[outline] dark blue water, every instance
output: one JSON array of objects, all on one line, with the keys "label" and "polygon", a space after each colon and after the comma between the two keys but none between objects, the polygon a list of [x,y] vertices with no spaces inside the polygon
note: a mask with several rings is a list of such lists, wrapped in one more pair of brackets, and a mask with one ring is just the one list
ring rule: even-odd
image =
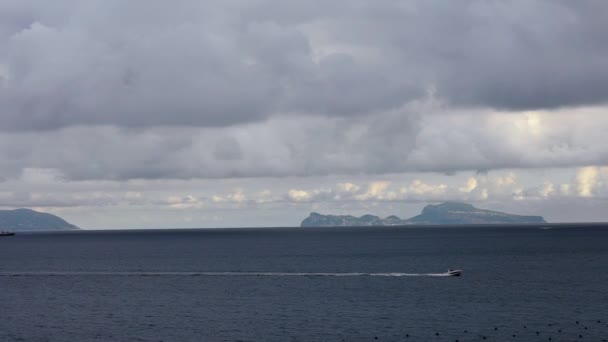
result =
[{"label": "dark blue water", "polygon": [[[407,341],[526,341],[601,341],[608,338],[608,229],[600,227],[547,229],[527,228],[467,228],[252,229],[187,231],[91,232],[19,235],[0,239],[0,341]],[[437,276],[449,267],[464,269],[463,277]],[[408,273],[375,275],[369,273]]]}]

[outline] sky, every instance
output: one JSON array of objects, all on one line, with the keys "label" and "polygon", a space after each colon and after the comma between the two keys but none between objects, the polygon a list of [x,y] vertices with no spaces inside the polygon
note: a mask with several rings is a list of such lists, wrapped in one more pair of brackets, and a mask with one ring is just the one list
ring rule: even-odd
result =
[{"label": "sky", "polygon": [[608,221],[608,114],[608,2],[601,0],[502,1],[364,0],[211,0],[207,1],[113,0],[0,0],[0,209],[25,207],[56,214],[84,229],[296,226],[310,213],[396,215],[405,218],[415,215],[427,204],[445,201],[465,201],[482,208],[542,216],[553,222]]}]

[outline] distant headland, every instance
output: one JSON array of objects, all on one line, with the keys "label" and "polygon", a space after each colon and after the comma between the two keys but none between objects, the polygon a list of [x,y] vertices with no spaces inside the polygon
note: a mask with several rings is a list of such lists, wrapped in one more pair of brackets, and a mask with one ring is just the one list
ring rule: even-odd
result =
[{"label": "distant headland", "polygon": [[78,230],[78,227],[57,216],[47,213],[43,213],[29,209],[21,208],[23,209],[7,210],[0,210],[0,231],[20,232],[27,231],[51,231],[74,230]]},{"label": "distant headland", "polygon": [[402,219],[394,215],[383,218],[369,214],[358,217],[350,215],[324,215],[314,212],[309,215],[309,217],[302,221],[301,227],[357,226],[385,226],[408,225],[439,225],[480,224],[514,224],[537,223],[547,223],[542,216],[526,216],[510,214],[501,212],[476,208],[471,204],[456,202],[446,202],[436,205],[428,205],[423,209],[421,214],[408,219]]}]

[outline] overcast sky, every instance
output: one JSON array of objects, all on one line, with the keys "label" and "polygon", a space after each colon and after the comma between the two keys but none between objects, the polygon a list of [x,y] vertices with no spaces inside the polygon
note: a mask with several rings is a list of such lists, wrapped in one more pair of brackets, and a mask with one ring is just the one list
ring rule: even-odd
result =
[{"label": "overcast sky", "polygon": [[413,216],[426,204],[447,200],[466,201],[483,208],[543,216],[550,221],[608,221],[608,19],[608,2],[601,0],[502,1],[474,0],[453,1],[353,0],[318,1],[238,0],[125,1],[121,0],[0,0],[0,209],[27,207],[56,214],[83,228],[233,227],[238,226],[295,226],[311,212]]}]

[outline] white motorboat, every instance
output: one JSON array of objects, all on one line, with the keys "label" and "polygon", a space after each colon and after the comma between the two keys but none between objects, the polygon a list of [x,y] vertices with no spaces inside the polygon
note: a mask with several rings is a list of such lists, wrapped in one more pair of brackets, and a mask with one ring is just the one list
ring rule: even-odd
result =
[{"label": "white motorboat", "polygon": [[448,274],[450,276],[461,276],[462,272],[462,270],[458,270],[448,269],[447,275]]}]

